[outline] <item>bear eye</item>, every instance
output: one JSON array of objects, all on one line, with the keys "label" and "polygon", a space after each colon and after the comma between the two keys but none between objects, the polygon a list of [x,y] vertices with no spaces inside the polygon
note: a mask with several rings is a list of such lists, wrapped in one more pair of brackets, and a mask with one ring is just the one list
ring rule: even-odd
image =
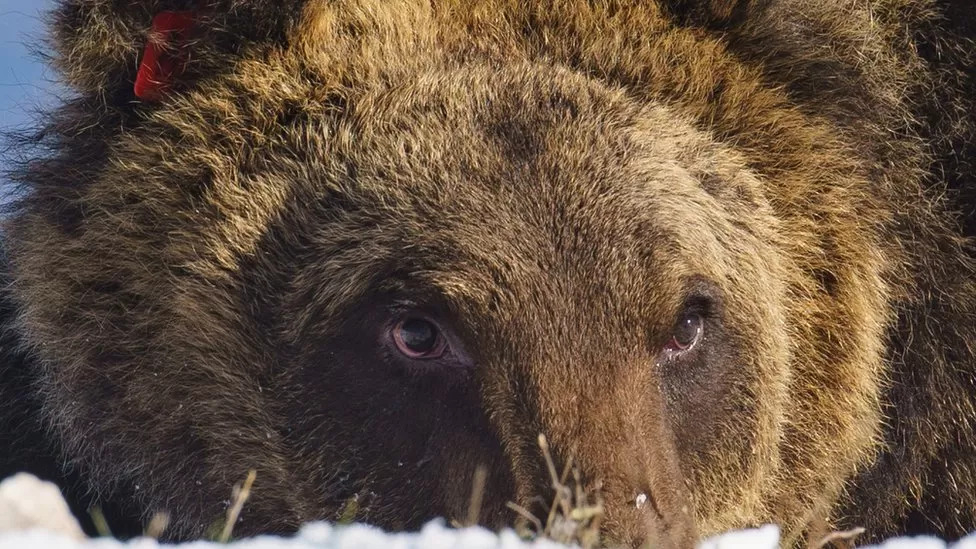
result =
[{"label": "bear eye", "polygon": [[442,356],[446,348],[446,340],[436,325],[430,321],[420,318],[407,318],[397,323],[393,328],[392,336],[398,351],[408,358],[415,359],[434,359]]},{"label": "bear eye", "polygon": [[704,327],[704,323],[701,315],[696,313],[684,313],[678,320],[673,329],[671,339],[667,346],[667,350],[671,352],[682,352],[687,351],[694,347],[702,338]]}]

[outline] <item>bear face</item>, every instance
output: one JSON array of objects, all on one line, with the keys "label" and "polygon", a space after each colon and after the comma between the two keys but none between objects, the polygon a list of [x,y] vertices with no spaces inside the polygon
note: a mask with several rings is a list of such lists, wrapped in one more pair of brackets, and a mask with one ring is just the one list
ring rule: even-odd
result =
[{"label": "bear face", "polygon": [[[774,273],[783,267],[771,243],[775,219],[757,194],[757,180],[738,158],[663,106],[648,107],[572,74],[527,66],[506,72],[481,68],[422,74],[407,89],[367,93],[356,102],[370,106],[325,128],[319,120],[303,120],[268,136],[288,142],[294,198],[264,233],[235,277],[239,290],[231,294],[205,287],[193,298],[196,311],[221,311],[230,298],[259,335],[232,352],[211,325],[198,327],[206,343],[191,360],[202,363],[244,351],[258,381],[248,392],[280,413],[263,420],[272,437],[308,461],[296,476],[310,490],[302,520],[333,517],[350,497],[361,497],[362,518],[392,527],[416,526],[434,514],[463,519],[475,466],[486,466],[491,474],[487,520],[505,525],[507,501],[529,502],[549,489],[535,439],[545,432],[560,463],[572,456],[590,489],[602,484],[609,528],[621,530],[627,541],[641,541],[646,526],[633,501],[647,493],[684,542],[691,534],[692,503],[683,479],[697,474],[761,481],[762,454],[753,448],[774,446],[779,426],[760,419],[783,414],[776,397],[767,399],[768,411],[742,408],[763,385],[783,386],[785,347],[782,303],[757,309],[753,302],[735,297],[782,291]],[[411,357],[396,340],[405,320],[429,324],[446,347],[436,358]],[[182,384],[182,396],[139,396],[140,405],[186,406],[198,429],[208,429],[213,404],[197,401],[194,387]],[[269,190],[281,188],[282,173],[273,164],[248,176]],[[738,502],[747,483],[712,486],[721,501]],[[101,390],[136,394],[147,381],[131,369],[133,388],[118,382]],[[140,148],[169,131],[150,126],[129,139]],[[132,274],[95,295],[134,291]],[[758,275],[745,280],[714,268],[728,263]],[[108,236],[86,222],[80,241]],[[112,362],[101,347],[91,362],[100,368]],[[183,264],[180,288],[196,267]],[[223,433],[206,451],[221,453]],[[208,152],[188,150],[175,155],[189,159]],[[107,177],[103,192],[113,192],[115,177]],[[126,199],[138,209],[159,205]],[[133,259],[127,252],[114,258],[123,264]],[[418,511],[418,492],[428,504]]]},{"label": "bear face", "polygon": [[[593,6],[363,2],[342,6],[313,2],[283,9],[280,30],[240,23],[268,6],[210,6],[183,78],[159,102],[137,102],[114,86],[134,79],[98,55],[98,76],[65,70],[83,96],[55,116],[62,152],[23,171],[32,188],[5,229],[17,332],[34,356],[44,415],[69,461],[104,498],[127,501],[145,514],[168,510],[174,537],[198,536],[222,516],[229,488],[253,468],[258,476],[238,533],[286,531],[310,519],[338,519],[355,500],[356,518],[391,528],[412,528],[437,515],[465,521],[478,467],[487,473],[480,521],[498,527],[515,520],[508,501],[542,515],[552,487],[537,436],[545,435],[557,467],[576,466],[583,491],[599,493],[605,509],[603,532],[608,541],[688,546],[700,535],[774,520],[793,542],[819,520],[835,520],[843,492],[857,493],[856,474],[897,470],[899,482],[918,482],[924,456],[874,469],[894,402],[883,399],[899,364],[942,364],[947,357],[910,350],[892,359],[890,339],[915,330],[912,293],[933,285],[958,296],[958,311],[921,308],[954,338],[968,335],[969,287],[929,273],[972,272],[938,199],[919,185],[926,154],[916,134],[879,146],[853,139],[848,118],[777,81],[745,54],[753,44],[677,24],[683,18],[651,2]],[[131,39],[104,43],[84,34],[98,14],[137,21],[162,5],[65,4],[60,41],[84,60],[86,40],[135,58]],[[866,141],[908,112],[874,77],[843,74],[859,85],[847,101],[876,101],[878,108],[862,114]],[[912,388],[913,396],[937,386],[963,391],[968,373],[946,367],[949,377]],[[948,413],[924,411],[925,422],[955,433]],[[895,508],[877,519],[879,532],[902,519]],[[737,13],[728,2],[717,2],[714,23]],[[805,94],[816,75],[803,64]],[[903,429],[925,436],[910,416]],[[920,260],[915,246],[940,250]],[[88,24],[63,24],[81,12]]]},{"label": "bear face", "polygon": [[[293,213],[285,233],[315,235],[301,253],[285,249],[284,256],[308,258],[294,267],[275,318],[292,319],[283,328],[289,340],[275,347],[293,349],[297,414],[309,416],[309,402],[321,400],[323,421],[311,421],[299,439],[346,440],[342,452],[379,457],[358,474],[362,478],[385,462],[424,463],[435,471],[460,471],[443,494],[467,493],[471,467],[503,447],[506,460],[498,458],[503,498],[526,503],[548,489],[535,439],[545,432],[558,458],[572,456],[589,480],[602,483],[609,526],[640,493],[658,494],[663,513],[692,512],[677,463],[695,464],[693,472],[743,480],[758,477],[764,454],[754,449],[774,446],[779,426],[759,420],[782,415],[782,395],[771,395],[762,411],[741,407],[764,386],[784,386],[786,347],[782,301],[761,308],[737,296],[784,292],[774,274],[783,267],[769,239],[778,239],[769,207],[756,198],[756,180],[736,157],[661,106],[647,108],[568,73],[557,77],[535,66],[506,71],[465,67],[464,72],[424,74],[405,89],[364,97],[361,101],[385,114],[379,118],[369,109],[339,123],[329,152],[315,184],[306,200],[314,209]],[[441,341],[431,357],[413,357],[396,338],[406,322],[423,322]],[[408,489],[407,507],[412,508],[415,489],[396,474],[376,497],[379,516],[387,514],[383,494]],[[742,482],[713,487],[724,502],[741,501]],[[725,263],[757,275],[746,280],[714,268]],[[444,512],[457,517],[467,509],[463,499]],[[747,217],[760,234],[732,222]],[[726,189],[704,190],[705,177]],[[323,459],[324,465],[342,460],[339,455]]]}]

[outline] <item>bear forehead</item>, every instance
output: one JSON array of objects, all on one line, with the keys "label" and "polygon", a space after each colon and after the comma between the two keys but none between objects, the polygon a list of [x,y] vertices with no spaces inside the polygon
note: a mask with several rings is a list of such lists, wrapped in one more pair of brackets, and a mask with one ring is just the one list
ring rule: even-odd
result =
[{"label": "bear forehead", "polygon": [[[744,166],[673,110],[660,105],[638,103],[622,93],[565,70],[552,67],[529,66],[506,70],[465,69],[422,74],[394,88],[372,91],[352,100],[332,131],[304,153],[307,162],[332,167],[328,181],[309,181],[337,194],[336,208],[368,213],[374,223],[373,232],[418,240],[441,241],[462,253],[491,249],[491,242],[514,239],[536,244],[533,255],[577,250],[613,265],[621,260],[618,251],[628,248],[639,256],[664,245],[677,234],[721,228],[723,218],[733,210],[756,209],[749,176]],[[610,249],[595,243],[612,241],[614,258],[596,257]],[[463,236],[476,240],[466,247]],[[566,239],[578,241],[569,247]]]},{"label": "bear forehead", "polygon": [[[750,194],[757,183],[742,163],[672,110],[660,105],[638,103],[623,93],[560,68],[528,65],[506,70],[474,68],[419,74],[395,86],[370,91],[351,99],[332,130],[319,136],[300,154],[309,164],[323,163],[315,178],[302,182],[310,196],[326,196],[315,213],[298,216],[306,226],[285,232],[317,233],[304,280],[318,280],[331,311],[308,316],[330,319],[341,306],[377,289],[398,292],[425,288],[459,305],[493,311],[492,316],[523,310],[535,303],[553,313],[584,318],[600,307],[622,327],[635,317],[668,316],[683,292],[684,278],[710,274],[714,266],[729,264],[722,241],[742,239],[736,232],[765,225],[733,218],[743,209],[755,217],[759,209]],[[500,325],[521,326],[516,317]],[[295,303],[309,302],[304,293]]]}]

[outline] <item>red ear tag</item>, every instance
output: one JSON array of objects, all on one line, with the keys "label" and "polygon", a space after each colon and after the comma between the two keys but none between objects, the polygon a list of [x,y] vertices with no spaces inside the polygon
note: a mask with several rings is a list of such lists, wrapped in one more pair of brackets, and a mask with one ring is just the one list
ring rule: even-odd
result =
[{"label": "red ear tag", "polygon": [[146,101],[159,101],[170,87],[172,80],[184,71],[186,60],[186,43],[189,39],[189,35],[194,25],[193,12],[161,12],[154,17],[134,85],[134,93],[137,98]]}]

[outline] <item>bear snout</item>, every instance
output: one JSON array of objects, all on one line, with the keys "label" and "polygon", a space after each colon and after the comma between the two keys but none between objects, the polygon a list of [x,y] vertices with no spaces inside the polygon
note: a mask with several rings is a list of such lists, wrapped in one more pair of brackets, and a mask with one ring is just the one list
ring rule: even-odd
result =
[{"label": "bear snout", "polygon": [[[534,410],[522,408],[526,416],[509,418],[514,425],[501,425],[502,439],[508,441],[508,454],[518,456],[512,463],[517,503],[545,520],[554,505],[557,514],[571,507],[575,516],[586,516],[596,508],[600,509],[599,528],[601,541],[614,545],[638,547],[645,546],[680,549],[694,547],[698,538],[695,509],[669,420],[659,394],[653,393],[638,406],[622,406],[620,402],[634,402],[612,397],[617,391],[608,390],[601,399],[573,399],[580,404],[574,410],[546,407],[544,398],[534,399],[545,408]],[[528,417],[542,418],[542,424],[535,423],[535,429],[520,427],[532,424]],[[635,389],[636,384],[625,383],[619,386]],[[565,496],[553,493],[564,490]],[[517,436],[519,443],[511,444]]]}]

